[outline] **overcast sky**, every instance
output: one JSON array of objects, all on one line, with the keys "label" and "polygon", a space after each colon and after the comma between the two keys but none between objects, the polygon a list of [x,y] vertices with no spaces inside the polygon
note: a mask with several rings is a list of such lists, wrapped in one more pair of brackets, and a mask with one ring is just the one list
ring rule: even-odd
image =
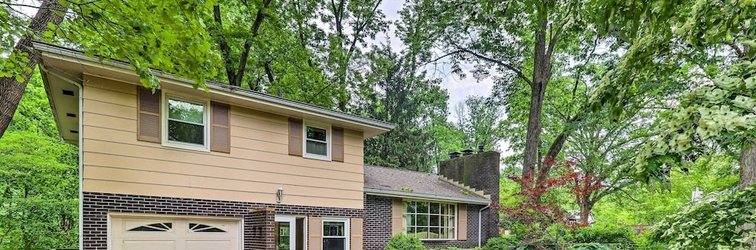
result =
[{"label": "overcast sky", "polygon": [[[450,73],[449,66],[440,66],[429,71],[431,77],[443,79],[442,87],[448,90],[450,98],[449,100],[450,120],[456,121],[456,116],[454,113],[454,106],[463,101],[466,97],[471,95],[486,96],[490,95],[493,85],[493,81],[488,79],[478,82],[470,76],[473,75],[468,73],[466,79],[461,79],[457,75]],[[396,21],[400,18],[398,11],[402,9],[405,0],[384,0],[380,7],[389,21]],[[392,25],[388,35],[392,37],[391,42],[392,47],[396,50],[402,47],[401,41],[393,37],[395,29]],[[387,34],[381,34],[376,37],[377,42],[384,42],[387,38]],[[465,68],[463,65],[463,70],[468,71],[473,69],[471,67]]]}]

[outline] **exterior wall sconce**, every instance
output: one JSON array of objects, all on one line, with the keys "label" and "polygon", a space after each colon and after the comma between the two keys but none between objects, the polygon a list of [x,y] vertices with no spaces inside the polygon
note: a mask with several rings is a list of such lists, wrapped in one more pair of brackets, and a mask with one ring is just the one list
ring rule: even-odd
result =
[{"label": "exterior wall sconce", "polygon": [[284,191],[282,187],[279,187],[276,194],[276,201],[277,203],[281,203],[283,195],[283,191]]}]

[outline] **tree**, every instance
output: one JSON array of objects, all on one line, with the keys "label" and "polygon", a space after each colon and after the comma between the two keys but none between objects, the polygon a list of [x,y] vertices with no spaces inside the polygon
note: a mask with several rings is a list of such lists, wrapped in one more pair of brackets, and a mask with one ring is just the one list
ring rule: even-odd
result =
[{"label": "tree", "polygon": [[409,58],[392,52],[389,46],[385,46],[380,49],[376,49],[370,54],[371,60],[371,70],[366,79],[373,83],[367,84],[371,87],[365,91],[357,109],[359,114],[376,119],[387,121],[395,124],[396,128],[384,134],[365,140],[365,163],[369,164],[420,171],[430,171],[436,164],[436,150],[438,141],[431,128],[446,119],[448,94],[441,88],[439,79],[427,79],[424,72],[415,72],[408,64]]},{"label": "tree", "polygon": [[456,127],[464,133],[463,144],[465,149],[474,149],[480,146],[484,146],[484,150],[493,150],[498,148],[497,144],[501,141],[504,136],[503,123],[502,125],[503,110],[501,106],[494,103],[493,98],[485,98],[477,96],[468,96],[463,103],[457,104],[456,111],[457,118]]},{"label": "tree", "polygon": [[[637,82],[624,80],[638,70],[631,65],[673,56],[683,58],[697,67],[692,68],[687,72],[698,86],[684,93],[680,99],[678,107],[664,114],[665,124],[660,129],[661,133],[650,147],[640,153],[635,165],[636,169],[648,178],[664,179],[669,166],[679,165],[686,160],[694,160],[700,154],[734,147],[741,154],[741,188],[753,185],[756,180],[756,168],[753,127],[756,122],[756,115],[753,109],[756,104],[756,80],[753,76],[756,71],[753,62],[756,51],[750,48],[756,44],[756,31],[751,24],[756,18],[756,13],[749,11],[756,3],[748,2],[737,4],[716,0],[700,0],[696,1],[663,2],[651,1],[638,6],[639,10],[651,8],[652,12],[642,12],[643,16],[659,15],[636,24],[633,33],[636,38],[619,66],[608,76],[618,81],[603,81],[604,88],[594,96],[595,106],[607,104],[612,108],[634,93]],[[629,20],[624,14],[617,13],[614,21],[619,23]],[[666,9],[661,13],[653,13],[658,6],[670,7],[672,11]],[[691,50],[675,50],[674,45],[687,46]],[[608,87],[620,91],[607,91]]]},{"label": "tree", "polygon": [[[0,3],[0,26],[3,35],[0,39],[0,138],[2,138],[10,123],[21,99],[29,79],[37,63],[31,48],[32,40],[41,39],[44,35],[50,37],[50,29],[55,29],[63,20],[63,13],[67,10],[56,0],[44,0],[35,16],[27,22],[21,18],[14,8],[24,4],[14,2]],[[11,49],[10,44],[15,44]]]},{"label": "tree", "polygon": [[77,246],[77,218],[78,196],[77,151],[75,147],[64,142],[60,138],[54,125],[52,114],[39,73],[35,71],[29,81],[29,85],[5,136],[0,141],[0,180],[0,249],[38,249],[69,248]]}]

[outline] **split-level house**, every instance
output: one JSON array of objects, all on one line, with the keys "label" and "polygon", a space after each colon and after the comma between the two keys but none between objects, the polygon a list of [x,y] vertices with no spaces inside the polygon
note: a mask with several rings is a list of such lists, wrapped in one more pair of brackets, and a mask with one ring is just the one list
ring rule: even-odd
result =
[{"label": "split-level house", "polygon": [[[339,250],[382,249],[391,235],[406,233],[419,235],[428,246],[476,246],[493,236],[497,219],[493,211],[482,212],[498,195],[498,169],[495,193],[466,179],[465,173],[444,175],[460,177],[456,181],[435,175],[363,165],[363,140],[392,130],[393,124],[335,111],[219,83],[206,82],[207,89],[195,89],[190,81],[155,71],[162,87],[154,90],[142,87],[139,78],[127,63],[89,57],[79,51],[36,42],[34,48],[60,135],[67,142],[79,146],[80,201],[79,221],[80,249],[194,249]],[[422,176],[426,182],[405,183],[389,176],[389,172],[405,176]],[[461,162],[465,156],[446,163]]]}]

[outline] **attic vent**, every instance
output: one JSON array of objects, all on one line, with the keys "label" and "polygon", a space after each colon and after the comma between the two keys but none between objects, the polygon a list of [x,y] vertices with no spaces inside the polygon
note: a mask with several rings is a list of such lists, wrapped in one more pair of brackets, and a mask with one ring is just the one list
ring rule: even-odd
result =
[{"label": "attic vent", "polygon": [[74,117],[75,119],[76,115],[77,114],[70,113],[66,113],[66,116],[69,117]]},{"label": "attic vent", "polygon": [[69,130],[69,132],[76,134],[78,134],[78,131],[76,130]]},{"label": "attic vent", "polygon": [[74,96],[74,92],[71,90],[62,90],[63,95]]}]

